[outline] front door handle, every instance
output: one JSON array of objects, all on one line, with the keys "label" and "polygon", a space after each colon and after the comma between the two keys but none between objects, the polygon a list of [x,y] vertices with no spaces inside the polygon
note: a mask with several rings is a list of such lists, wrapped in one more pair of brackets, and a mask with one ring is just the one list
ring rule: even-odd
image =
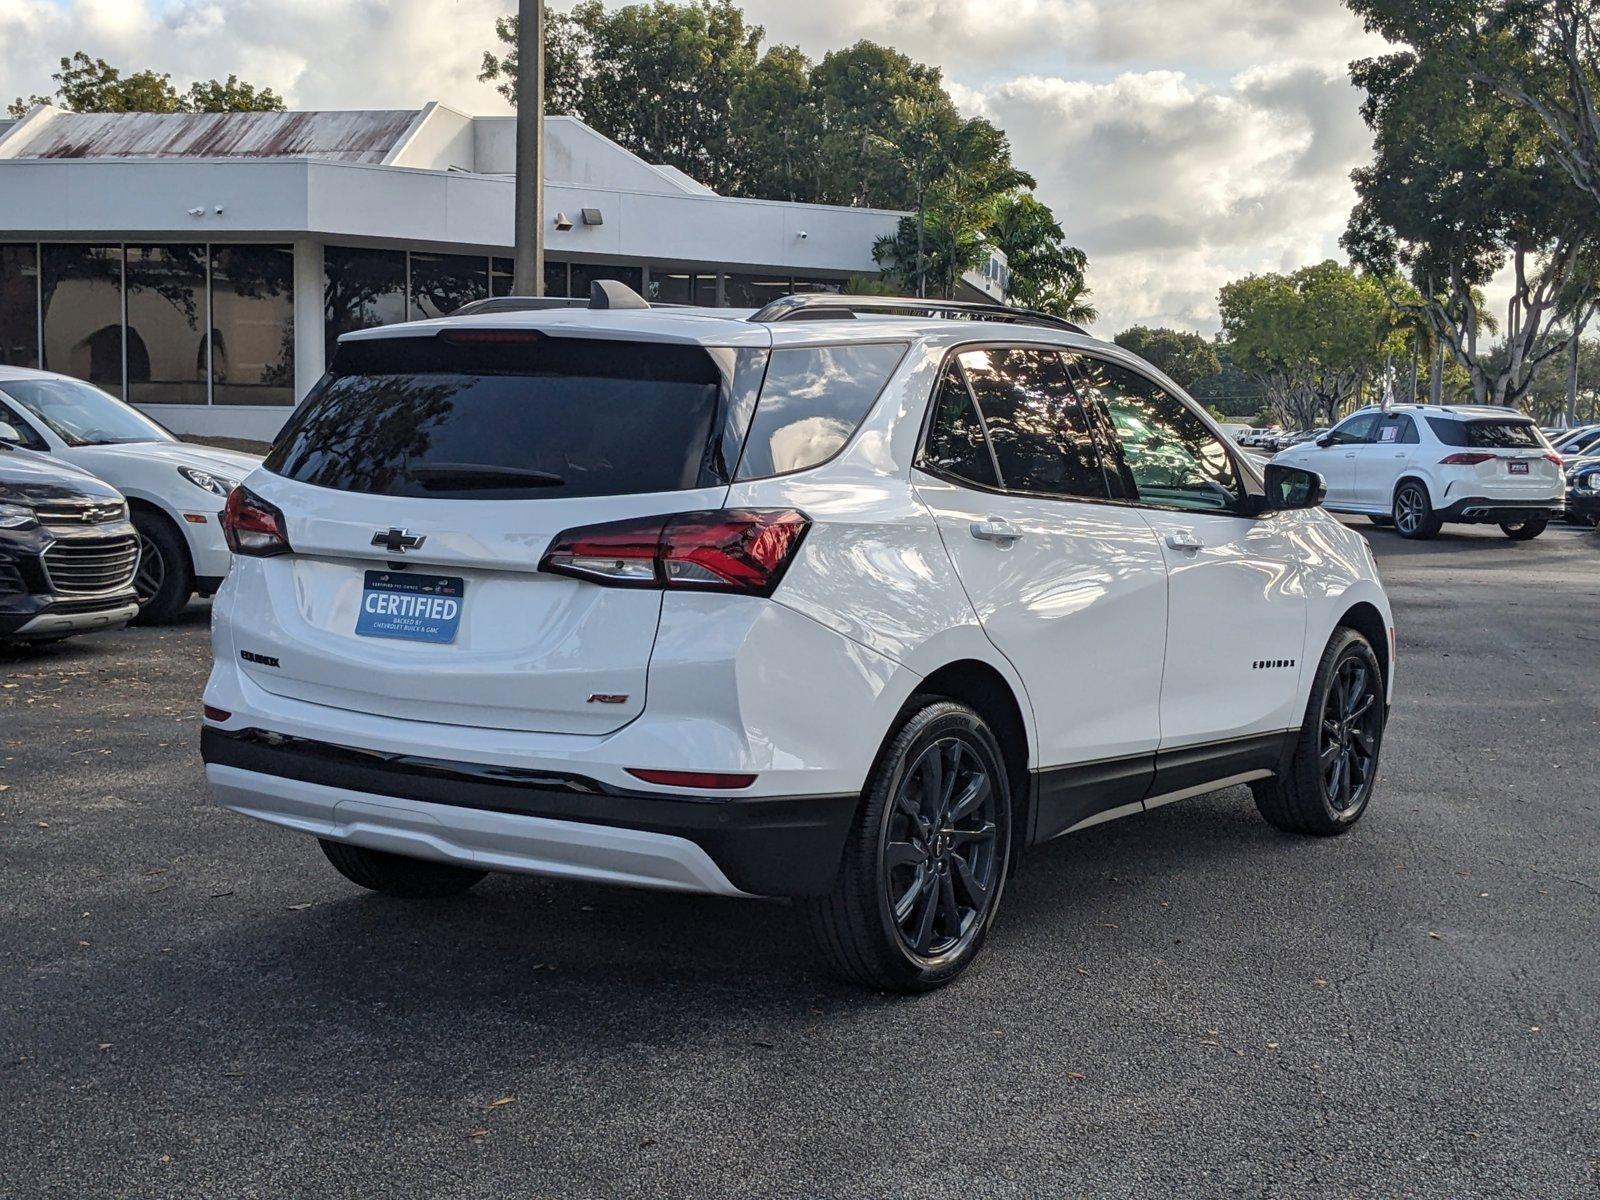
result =
[{"label": "front door handle", "polygon": [[1204,548],[1204,542],[1191,531],[1185,530],[1176,530],[1166,534],[1165,541],[1169,547],[1177,550],[1196,551]]},{"label": "front door handle", "polygon": [[1023,532],[1002,517],[991,517],[984,521],[974,522],[970,525],[970,533],[974,538],[999,544],[1008,545],[1023,537]]}]

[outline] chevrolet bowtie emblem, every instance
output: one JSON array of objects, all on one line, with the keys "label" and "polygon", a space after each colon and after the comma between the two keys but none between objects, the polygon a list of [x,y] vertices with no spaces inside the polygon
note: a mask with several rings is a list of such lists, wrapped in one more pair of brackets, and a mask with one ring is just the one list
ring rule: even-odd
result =
[{"label": "chevrolet bowtie emblem", "polygon": [[375,532],[372,538],[371,545],[384,547],[389,553],[398,554],[421,547],[426,539],[425,535],[414,534],[407,530],[391,528],[386,531]]}]

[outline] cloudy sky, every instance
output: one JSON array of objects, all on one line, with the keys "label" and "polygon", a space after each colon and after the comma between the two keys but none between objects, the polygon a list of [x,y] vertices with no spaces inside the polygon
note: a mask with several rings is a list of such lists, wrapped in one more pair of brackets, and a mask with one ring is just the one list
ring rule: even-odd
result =
[{"label": "cloudy sky", "polygon": [[[1335,0],[810,0],[745,0],[748,15],[767,28],[769,42],[795,42],[813,56],[867,36],[942,67],[952,93],[967,112],[989,116],[1009,131],[1018,163],[1034,174],[1072,240],[1088,251],[1104,336],[1137,321],[1213,331],[1219,285],[1249,271],[1289,269],[1333,254],[1352,201],[1348,172],[1369,156],[1370,142],[1345,72],[1349,61],[1378,47]],[[0,97],[48,91],[55,59],[80,48],[129,68],[152,67],[186,81],[232,73],[283,92],[292,107],[407,107],[436,98],[473,112],[504,112],[504,101],[475,79],[480,53],[493,42],[493,21],[513,0],[0,0]]]}]

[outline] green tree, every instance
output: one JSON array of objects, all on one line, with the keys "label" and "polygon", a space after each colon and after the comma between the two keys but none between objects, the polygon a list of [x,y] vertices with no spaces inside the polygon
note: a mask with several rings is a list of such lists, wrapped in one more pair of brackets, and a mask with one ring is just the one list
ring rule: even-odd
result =
[{"label": "green tree", "polygon": [[815,151],[820,131],[820,117],[812,81],[812,63],[797,47],[778,45],[768,49],[732,93],[732,122],[743,146],[742,190],[763,198],[804,202],[813,199],[820,191],[820,165]]},{"label": "green tree", "polygon": [[50,94],[17,99],[7,108],[12,117],[20,117],[36,105],[52,103],[68,111],[84,113],[159,112],[283,111],[284,99],[270,88],[257,88],[230,74],[226,81],[196,81],[182,94],[172,85],[170,75],[147,70],[126,74],[103,59],[93,58],[81,50],[59,60],[60,69],[52,75],[58,87]]},{"label": "green tree", "polygon": [[[1463,71],[1459,55],[1426,45],[1360,61],[1352,66],[1353,79],[1367,91],[1362,114],[1375,134],[1375,162],[1354,173],[1359,198],[1343,240],[1350,254],[1380,280],[1410,278],[1415,298],[1392,297],[1423,320],[1438,343],[1469,376],[1476,402],[1513,405],[1526,390],[1540,364],[1560,353],[1567,340],[1557,321],[1583,264],[1583,243],[1597,236],[1591,207],[1549,155],[1536,120]],[[1505,315],[1507,355],[1498,361],[1481,352],[1481,335],[1493,327],[1478,300],[1484,287],[1506,264],[1512,268],[1513,290]]]},{"label": "green tree", "polygon": [[1222,287],[1219,302],[1223,333],[1235,364],[1257,377],[1282,421],[1302,429],[1333,422],[1344,409],[1366,395],[1404,344],[1402,335],[1396,331],[1392,306],[1384,287],[1372,277],[1330,260],[1289,274],[1253,275]]},{"label": "green tree", "polygon": [[1199,384],[1222,374],[1223,366],[1214,345],[1195,333],[1160,327],[1154,328],[1141,325],[1130,327],[1115,336],[1116,344],[1148,361],[1191,392]]}]

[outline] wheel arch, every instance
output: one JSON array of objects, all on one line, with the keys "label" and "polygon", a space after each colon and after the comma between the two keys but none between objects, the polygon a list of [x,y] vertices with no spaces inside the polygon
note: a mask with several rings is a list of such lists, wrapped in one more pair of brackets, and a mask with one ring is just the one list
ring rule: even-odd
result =
[{"label": "wheel arch", "polygon": [[1392,667],[1388,625],[1378,607],[1369,601],[1361,600],[1347,608],[1336,622],[1335,629],[1348,628],[1362,634],[1372,646],[1383,675],[1385,694],[1389,694],[1392,677]]},{"label": "wheel arch", "polygon": [[1394,500],[1402,486],[1408,482],[1415,482],[1422,486],[1428,497],[1429,503],[1433,508],[1441,507],[1435,494],[1433,481],[1426,475],[1413,470],[1407,470],[1397,477],[1391,489],[1391,498],[1389,510],[1392,515],[1394,504]]},{"label": "wheel arch", "polygon": [[977,659],[960,659],[937,669],[919,683],[896,718],[895,727],[919,701],[934,697],[953,700],[971,707],[985,719],[999,740],[1012,793],[1013,805],[1012,837],[1014,849],[1019,849],[1026,843],[1032,820],[1032,794],[1030,765],[1031,743],[1023,702],[1008,679],[993,665]]},{"label": "wheel arch", "polygon": [[181,522],[163,505],[142,496],[125,494],[131,515],[140,513],[163,520],[175,535],[183,550],[189,575],[192,580],[195,573],[195,560],[189,537]]}]

